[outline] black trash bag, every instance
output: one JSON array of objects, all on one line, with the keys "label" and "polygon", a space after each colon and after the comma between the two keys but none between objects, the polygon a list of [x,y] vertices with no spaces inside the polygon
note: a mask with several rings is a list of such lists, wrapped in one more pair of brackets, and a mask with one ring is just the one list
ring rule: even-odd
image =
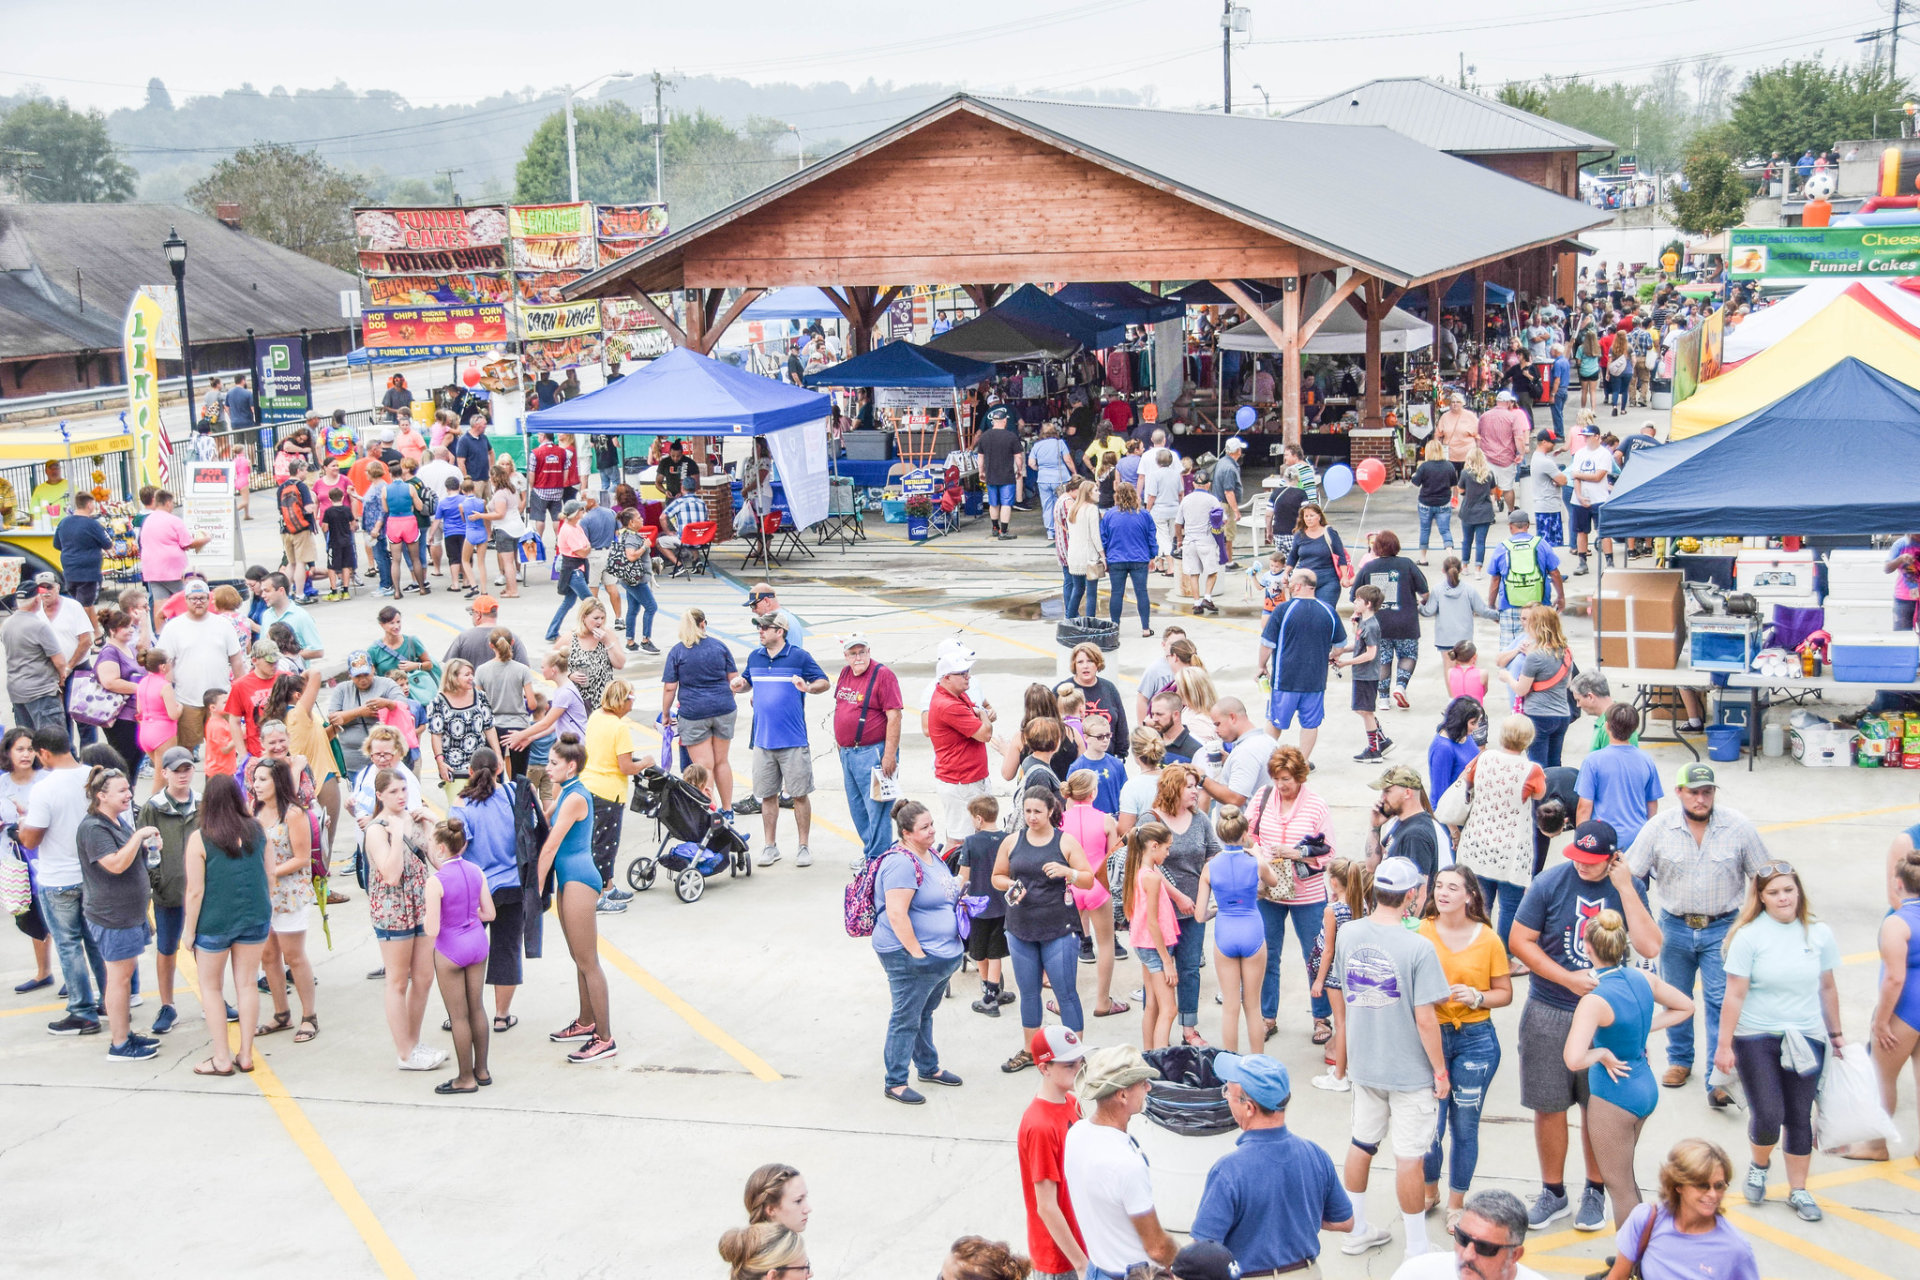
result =
[{"label": "black trash bag", "polygon": [[1192,1136],[1207,1136],[1231,1131],[1237,1127],[1225,1096],[1225,1086],[1212,1069],[1217,1049],[1177,1046],[1145,1052],[1146,1062],[1161,1073],[1161,1078],[1150,1083],[1145,1113],[1150,1121],[1174,1133]]},{"label": "black trash bag", "polygon": [[1118,649],[1120,642],[1119,627],[1112,621],[1102,618],[1072,617],[1063,619],[1056,627],[1056,638],[1061,647],[1069,649],[1081,643],[1090,642],[1096,644],[1103,652],[1110,652]]}]

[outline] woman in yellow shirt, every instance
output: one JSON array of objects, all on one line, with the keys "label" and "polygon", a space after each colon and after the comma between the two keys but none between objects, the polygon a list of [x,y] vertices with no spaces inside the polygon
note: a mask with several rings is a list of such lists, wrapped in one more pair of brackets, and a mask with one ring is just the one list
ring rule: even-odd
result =
[{"label": "woman in yellow shirt", "polygon": [[1507,953],[1490,921],[1480,883],[1472,871],[1458,865],[1439,870],[1420,934],[1433,944],[1450,987],[1450,999],[1435,1006],[1451,1088],[1449,1097],[1442,1100],[1435,1140],[1425,1159],[1426,1208],[1438,1205],[1443,1134],[1452,1134],[1446,1228],[1450,1233],[1459,1219],[1477,1162],[1479,1125],[1485,1098],[1502,1056],[1490,1010],[1511,1004],[1513,993]]},{"label": "woman in yellow shirt", "polygon": [[628,716],[633,702],[631,686],[622,680],[611,680],[603,690],[599,708],[589,715],[585,735],[586,765],[579,777],[591,796],[592,810],[591,840],[592,857],[605,886],[596,910],[605,913],[624,911],[632,892],[615,886],[613,873],[628,796],[629,778],[656,764],[653,757],[635,753]]}]

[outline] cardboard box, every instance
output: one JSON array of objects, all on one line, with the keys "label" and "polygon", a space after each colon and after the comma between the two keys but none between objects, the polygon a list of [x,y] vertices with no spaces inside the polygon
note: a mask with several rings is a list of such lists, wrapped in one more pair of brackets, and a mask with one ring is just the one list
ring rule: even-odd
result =
[{"label": "cardboard box", "polygon": [[1602,665],[1664,669],[1678,667],[1686,646],[1686,615],[1682,573],[1677,570],[1631,570],[1606,574],[1597,603],[1597,625],[1601,643]]}]

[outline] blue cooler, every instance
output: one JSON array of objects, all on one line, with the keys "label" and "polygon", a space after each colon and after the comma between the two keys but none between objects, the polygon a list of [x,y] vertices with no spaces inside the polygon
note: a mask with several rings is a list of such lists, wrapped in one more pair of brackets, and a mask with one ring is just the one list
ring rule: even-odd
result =
[{"label": "blue cooler", "polygon": [[1834,638],[1830,650],[1830,661],[1833,678],[1841,682],[1873,684],[1884,686],[1911,683],[1920,677],[1920,634],[1909,632],[1878,635],[1852,635]]}]

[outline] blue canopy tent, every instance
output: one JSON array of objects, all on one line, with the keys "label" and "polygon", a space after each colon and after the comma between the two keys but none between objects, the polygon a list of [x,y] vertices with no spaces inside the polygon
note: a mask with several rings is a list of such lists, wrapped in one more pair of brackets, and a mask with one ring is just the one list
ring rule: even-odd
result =
[{"label": "blue canopy tent", "polygon": [[799,320],[820,318],[837,319],[843,318],[843,313],[818,287],[788,287],[767,292],[746,307],[737,321]]},{"label": "blue canopy tent", "polygon": [[[1239,306],[1238,302],[1226,294],[1211,282],[1202,280],[1192,283],[1166,296],[1170,299],[1178,301],[1184,306]],[[1284,295],[1283,287],[1276,283],[1264,283],[1248,280],[1235,280],[1236,284],[1263,307],[1279,303]]]},{"label": "blue canopy tent", "polygon": [[1150,293],[1128,282],[1071,283],[1052,296],[1071,307],[1112,323],[1143,326],[1183,318],[1185,303]]},{"label": "blue canopy tent", "polygon": [[[1443,308],[1468,308],[1474,304],[1472,279],[1468,276],[1462,276],[1449,288],[1442,301]],[[1512,303],[1516,296],[1515,291],[1490,281],[1483,281],[1486,305],[1503,308]],[[1424,314],[1428,296],[1424,289],[1408,290],[1396,305],[1407,311]]]},{"label": "blue canopy tent", "polygon": [[1109,322],[1073,307],[1029,283],[1016,291],[984,314],[1042,327],[1070,337],[1085,347],[1096,349],[1111,347],[1125,338],[1125,325]]},{"label": "blue canopy tent", "polygon": [[803,377],[803,382],[810,387],[971,387],[994,376],[994,365],[933,348],[897,341]]}]

